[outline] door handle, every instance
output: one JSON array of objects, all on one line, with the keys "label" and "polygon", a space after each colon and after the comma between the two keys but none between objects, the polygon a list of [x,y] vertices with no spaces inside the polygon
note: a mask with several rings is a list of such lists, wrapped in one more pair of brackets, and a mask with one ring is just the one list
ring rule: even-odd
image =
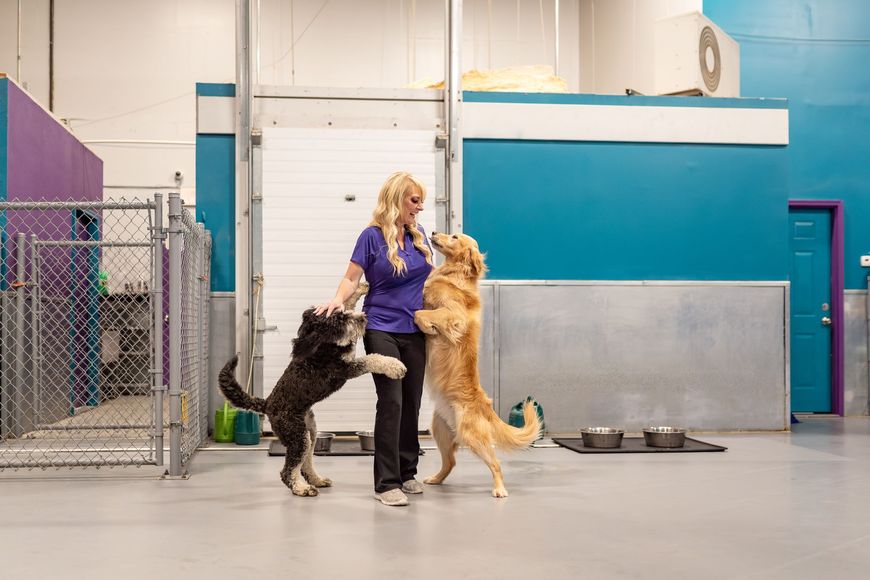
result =
[{"label": "door handle", "polygon": [[832,322],[831,318],[827,316],[823,317],[822,316],[821,322],[823,326],[829,326],[833,323]]}]

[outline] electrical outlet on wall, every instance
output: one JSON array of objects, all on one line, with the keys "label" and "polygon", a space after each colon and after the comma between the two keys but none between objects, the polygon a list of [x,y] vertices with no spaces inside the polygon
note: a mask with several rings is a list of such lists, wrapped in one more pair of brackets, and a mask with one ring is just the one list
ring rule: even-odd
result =
[{"label": "electrical outlet on wall", "polygon": [[870,267],[870,255],[862,255],[860,258],[860,263],[861,267]]}]

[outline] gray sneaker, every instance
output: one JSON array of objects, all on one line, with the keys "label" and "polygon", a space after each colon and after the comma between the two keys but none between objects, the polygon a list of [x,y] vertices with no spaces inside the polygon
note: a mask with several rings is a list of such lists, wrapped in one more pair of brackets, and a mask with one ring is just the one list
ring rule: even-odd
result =
[{"label": "gray sneaker", "polygon": [[404,482],[402,486],[402,490],[406,493],[411,494],[422,494],[424,490],[424,486],[419,482],[415,479],[411,479]]},{"label": "gray sneaker", "polygon": [[376,493],[374,497],[386,506],[407,506],[409,503],[408,499],[401,489],[395,488],[382,493]]}]

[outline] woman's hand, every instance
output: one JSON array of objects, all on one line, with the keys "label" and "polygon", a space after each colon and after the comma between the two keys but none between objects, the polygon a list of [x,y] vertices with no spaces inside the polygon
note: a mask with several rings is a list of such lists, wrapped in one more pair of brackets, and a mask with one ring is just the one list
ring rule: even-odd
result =
[{"label": "woman's hand", "polygon": [[334,299],[328,303],[318,305],[315,309],[314,314],[319,316],[325,313],[327,317],[331,315],[334,311],[343,312],[344,310],[344,306],[343,302]]}]

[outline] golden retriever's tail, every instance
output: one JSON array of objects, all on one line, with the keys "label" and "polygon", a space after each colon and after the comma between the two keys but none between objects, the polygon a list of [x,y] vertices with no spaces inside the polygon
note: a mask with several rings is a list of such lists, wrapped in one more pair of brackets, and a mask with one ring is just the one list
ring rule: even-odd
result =
[{"label": "golden retriever's tail", "polygon": [[506,450],[517,450],[527,448],[535,441],[540,438],[542,426],[533,401],[530,397],[525,402],[523,409],[524,426],[520,428],[514,427],[502,421],[493,409],[491,417],[491,422],[493,426],[494,441],[497,447]]},{"label": "golden retriever's tail", "polygon": [[219,387],[223,394],[229,402],[237,408],[247,409],[261,413],[266,413],[266,402],[264,399],[253,397],[244,392],[235,377],[235,370],[238,363],[238,356],[234,356],[223,368],[219,374]]}]

